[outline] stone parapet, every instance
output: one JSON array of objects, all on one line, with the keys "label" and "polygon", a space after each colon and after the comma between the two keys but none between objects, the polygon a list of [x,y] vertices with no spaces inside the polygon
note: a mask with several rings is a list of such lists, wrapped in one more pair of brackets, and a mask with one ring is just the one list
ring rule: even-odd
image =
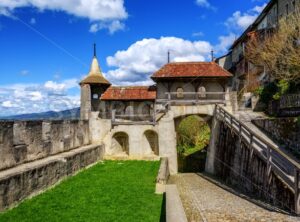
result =
[{"label": "stone parapet", "polygon": [[0,121],[0,171],[17,166],[24,163],[33,161],[53,155],[63,152],[86,145],[90,144],[89,122],[87,121],[71,120],[73,121]]},{"label": "stone parapet", "polygon": [[21,201],[28,197],[39,193],[40,192],[45,190],[68,176],[73,175],[81,169],[86,167],[102,159],[104,155],[104,147],[101,145],[90,145],[66,152],[28,163],[23,164],[13,168],[6,170],[0,172],[0,212],[17,204]]}]

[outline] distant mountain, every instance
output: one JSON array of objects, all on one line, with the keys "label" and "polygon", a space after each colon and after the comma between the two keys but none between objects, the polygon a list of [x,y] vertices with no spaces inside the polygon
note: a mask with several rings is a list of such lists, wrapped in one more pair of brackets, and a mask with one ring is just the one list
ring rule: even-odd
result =
[{"label": "distant mountain", "polygon": [[73,109],[57,112],[52,111],[40,113],[26,114],[12,116],[4,117],[0,117],[0,120],[62,120],[79,119],[80,117],[80,108],[75,108]]}]

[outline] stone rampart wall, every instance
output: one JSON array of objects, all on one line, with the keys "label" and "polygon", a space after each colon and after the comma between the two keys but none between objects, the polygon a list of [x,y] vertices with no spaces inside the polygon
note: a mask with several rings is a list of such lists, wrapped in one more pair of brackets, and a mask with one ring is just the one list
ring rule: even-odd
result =
[{"label": "stone rampart wall", "polygon": [[45,190],[55,184],[59,181],[69,176],[73,175],[81,169],[86,167],[102,159],[104,155],[104,146],[100,145],[89,145],[70,151],[48,157],[28,163],[6,170],[0,172],[0,212],[17,204],[26,198]]},{"label": "stone rampart wall", "polygon": [[89,121],[83,121],[75,120],[73,121],[24,121],[16,122],[4,121],[0,122],[0,171],[17,166],[24,163],[40,159],[86,145],[90,144]]}]

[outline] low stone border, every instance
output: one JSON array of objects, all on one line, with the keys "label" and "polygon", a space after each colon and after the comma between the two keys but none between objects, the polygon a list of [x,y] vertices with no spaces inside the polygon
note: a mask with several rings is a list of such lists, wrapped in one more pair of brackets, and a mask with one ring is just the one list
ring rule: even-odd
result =
[{"label": "low stone border", "polygon": [[66,177],[73,175],[80,170],[93,164],[102,159],[104,154],[104,149],[103,145],[90,145],[67,152],[32,162],[20,165],[14,168],[6,170],[0,172],[0,212],[12,207],[27,198],[43,191],[47,189]]},{"label": "low stone border", "polygon": [[176,185],[166,185],[166,222],[187,222],[187,218],[181,201],[178,190]]},{"label": "low stone border", "polygon": [[165,189],[170,173],[169,174],[168,158],[164,157],[162,159],[161,157],[161,162],[157,178],[156,179],[156,194],[162,194],[166,192],[166,187]]}]

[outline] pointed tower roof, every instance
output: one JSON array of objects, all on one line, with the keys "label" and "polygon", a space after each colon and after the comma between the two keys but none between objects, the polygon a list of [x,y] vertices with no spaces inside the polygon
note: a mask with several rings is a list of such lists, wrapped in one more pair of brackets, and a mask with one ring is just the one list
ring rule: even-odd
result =
[{"label": "pointed tower roof", "polygon": [[91,66],[89,74],[80,82],[80,86],[82,84],[98,84],[111,85],[111,83],[107,80],[104,77],[102,73],[97,59],[96,52],[96,46],[94,43],[94,55]]}]

